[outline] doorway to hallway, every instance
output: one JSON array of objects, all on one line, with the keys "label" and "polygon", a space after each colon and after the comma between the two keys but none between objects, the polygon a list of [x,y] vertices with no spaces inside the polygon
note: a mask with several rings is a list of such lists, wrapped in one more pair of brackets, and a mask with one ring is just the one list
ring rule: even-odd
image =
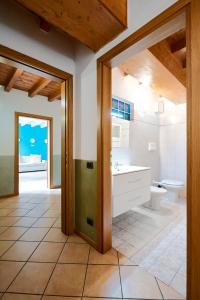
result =
[{"label": "doorway to hallway", "polygon": [[20,113],[15,114],[16,119],[15,138],[16,149],[15,158],[17,166],[16,169],[17,174],[16,175],[19,193],[39,192],[44,192],[53,187],[52,178],[52,156],[53,144],[52,125],[53,119],[50,117],[43,117],[35,115]]}]

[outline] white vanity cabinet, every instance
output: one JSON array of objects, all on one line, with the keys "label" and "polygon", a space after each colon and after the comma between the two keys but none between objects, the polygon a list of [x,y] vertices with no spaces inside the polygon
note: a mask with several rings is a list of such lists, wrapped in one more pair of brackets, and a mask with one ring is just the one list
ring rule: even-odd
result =
[{"label": "white vanity cabinet", "polygon": [[150,196],[151,176],[150,168],[140,167],[128,166],[128,169],[124,168],[124,170],[113,171],[112,181],[112,209],[113,217],[117,216],[128,211],[134,207],[142,204],[150,200]]}]

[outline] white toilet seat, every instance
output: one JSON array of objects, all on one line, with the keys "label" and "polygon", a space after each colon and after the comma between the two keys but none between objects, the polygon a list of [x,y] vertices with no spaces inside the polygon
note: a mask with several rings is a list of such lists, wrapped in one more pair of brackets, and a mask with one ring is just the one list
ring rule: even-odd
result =
[{"label": "white toilet seat", "polygon": [[177,201],[180,198],[181,194],[184,190],[184,182],[176,180],[167,179],[163,179],[160,184],[167,190],[168,194],[168,198],[173,201]]},{"label": "white toilet seat", "polygon": [[161,184],[169,186],[179,187],[183,187],[184,185],[185,184],[181,181],[175,180],[165,179],[161,181]]}]

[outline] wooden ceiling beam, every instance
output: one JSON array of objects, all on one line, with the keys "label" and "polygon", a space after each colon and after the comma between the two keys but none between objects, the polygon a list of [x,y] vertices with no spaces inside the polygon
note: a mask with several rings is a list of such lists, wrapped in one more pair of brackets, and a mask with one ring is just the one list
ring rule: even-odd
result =
[{"label": "wooden ceiling beam", "polygon": [[15,0],[20,4],[37,15],[45,20],[45,32],[47,26],[47,31],[49,30],[48,23],[58,28],[64,32],[70,35],[94,51],[98,51],[104,45],[112,40],[120,33],[127,28],[127,0],[122,0],[118,1],[114,0],[93,0],[89,1],[71,0],[62,1],[48,0]]},{"label": "wooden ceiling beam", "polygon": [[5,91],[9,92],[13,87],[15,83],[19,78],[22,74],[23,72],[23,70],[19,68],[15,69],[15,70],[13,74],[10,78],[7,84],[4,89],[5,89]]},{"label": "wooden ceiling beam", "polygon": [[47,21],[40,17],[40,29],[44,32],[48,33],[50,30],[51,26]]},{"label": "wooden ceiling beam", "polygon": [[174,43],[175,44],[172,44],[170,48],[171,48],[171,52],[173,53],[177,52],[186,47],[186,37],[184,37],[182,38]]},{"label": "wooden ceiling beam", "polygon": [[185,57],[182,62],[182,65],[185,70],[186,67],[186,57]]},{"label": "wooden ceiling beam", "polygon": [[59,99],[61,96],[61,89],[60,89],[56,91],[49,96],[48,99],[49,102],[52,102]]},{"label": "wooden ceiling beam", "polygon": [[148,49],[168,70],[169,71],[182,83],[182,85],[186,87],[186,75],[183,68],[181,60],[174,55],[171,51],[170,45],[168,44],[167,40],[164,40],[156,44]]},{"label": "wooden ceiling beam", "polygon": [[47,86],[51,81],[50,79],[42,78],[37,82],[36,83],[29,91],[28,94],[29,97],[33,97],[38,94],[41,90]]}]

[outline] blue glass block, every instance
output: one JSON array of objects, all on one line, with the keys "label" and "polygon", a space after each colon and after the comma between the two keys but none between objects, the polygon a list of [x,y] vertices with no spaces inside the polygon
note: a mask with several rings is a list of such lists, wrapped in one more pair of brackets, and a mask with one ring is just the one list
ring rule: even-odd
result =
[{"label": "blue glass block", "polygon": [[130,122],[130,114],[126,113],[125,114],[125,120],[129,120]]},{"label": "blue glass block", "polygon": [[122,119],[124,119],[124,112],[119,111],[118,113],[118,117]]},{"label": "blue glass block", "polygon": [[119,102],[119,109],[120,111],[124,111],[124,102],[120,101]]},{"label": "blue glass block", "polygon": [[118,116],[118,110],[112,109],[112,111],[111,115],[114,116]]},{"label": "blue glass block", "polygon": [[130,104],[126,103],[125,104],[125,109],[124,110],[125,112],[130,114]]},{"label": "blue glass block", "polygon": [[112,109],[112,114],[111,112],[112,116],[113,116],[123,119],[124,119],[124,113],[114,109]]},{"label": "blue glass block", "polygon": [[116,99],[112,98],[112,108],[114,109],[118,109],[118,102],[120,102]]}]

